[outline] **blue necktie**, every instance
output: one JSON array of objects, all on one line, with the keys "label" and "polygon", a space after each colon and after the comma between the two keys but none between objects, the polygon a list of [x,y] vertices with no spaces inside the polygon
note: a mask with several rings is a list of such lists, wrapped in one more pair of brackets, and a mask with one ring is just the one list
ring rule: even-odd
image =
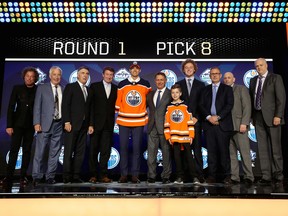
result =
[{"label": "blue necktie", "polygon": [[216,111],[215,103],[216,99],[217,90],[217,86],[215,85],[213,85],[212,92],[212,100],[211,109],[211,113],[212,115],[216,115],[217,114]]},{"label": "blue necktie", "polygon": [[159,89],[156,101],[156,108],[159,106],[160,102],[160,97],[161,91]]},{"label": "blue necktie", "polygon": [[262,86],[262,78],[263,77],[259,76],[258,87],[256,93],[256,101],[255,105],[257,110],[260,110],[261,108],[261,102]]},{"label": "blue necktie", "polygon": [[190,78],[186,80],[188,80],[188,93],[190,96],[190,94],[192,87],[191,79]]}]

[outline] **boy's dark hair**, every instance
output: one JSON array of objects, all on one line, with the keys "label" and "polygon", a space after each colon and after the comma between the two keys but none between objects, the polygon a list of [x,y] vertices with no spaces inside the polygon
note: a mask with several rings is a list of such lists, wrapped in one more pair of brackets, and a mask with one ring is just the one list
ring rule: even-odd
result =
[{"label": "boy's dark hair", "polygon": [[179,84],[175,83],[177,84],[172,85],[171,90],[174,89],[179,89],[180,92],[182,92],[182,90],[180,84]]}]

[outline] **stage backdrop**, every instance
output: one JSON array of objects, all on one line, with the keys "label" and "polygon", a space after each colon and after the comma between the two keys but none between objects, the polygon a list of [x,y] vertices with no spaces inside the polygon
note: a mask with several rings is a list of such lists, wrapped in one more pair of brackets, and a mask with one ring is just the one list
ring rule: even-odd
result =
[{"label": "stage backdrop", "polygon": [[[175,82],[184,78],[181,68],[181,62],[187,58],[192,58],[197,62],[199,68],[196,74],[196,78],[208,84],[210,83],[209,74],[211,66],[218,66],[223,74],[228,71],[233,72],[236,77],[236,83],[242,84],[249,88],[249,80],[258,73],[254,70],[254,60],[259,57],[265,57],[269,63],[269,72],[276,72],[275,62],[279,62],[279,52],[285,45],[285,24],[277,28],[266,24],[263,29],[256,25],[249,26],[237,25],[213,25],[213,29],[226,29],[226,32],[212,31],[208,24],[204,25],[136,25],[132,24],[119,26],[115,25],[108,26],[100,25],[75,25],[70,24],[52,25],[24,25],[19,24],[18,28],[13,28],[9,25],[2,30],[5,40],[1,42],[1,64],[3,68],[1,76],[2,86],[2,91],[0,125],[0,175],[4,174],[9,155],[10,143],[10,137],[5,133],[7,106],[13,85],[24,83],[21,79],[21,70],[27,66],[37,67],[40,78],[38,85],[49,81],[48,72],[50,67],[54,65],[60,66],[63,70],[62,86],[76,81],[76,69],[83,65],[90,67],[90,78],[87,85],[101,80],[102,69],[107,65],[115,68],[114,84],[118,83],[129,76],[129,67],[135,60],[141,67],[140,76],[148,80],[154,89],[154,74],[161,71],[167,75],[168,79],[167,87],[170,88]],[[119,174],[119,160],[118,125],[114,126],[114,143],[109,162],[109,167],[111,174]],[[258,174],[257,159],[257,140],[255,133],[254,126],[250,124],[249,138],[251,142],[251,154],[252,164],[256,175]],[[141,173],[145,174],[147,170],[146,160],[147,156],[147,138],[145,133],[142,149],[143,154],[141,168]],[[202,151],[204,163],[204,168],[207,168],[207,153],[204,138]],[[22,152],[20,149],[15,172],[18,173],[21,163]],[[59,160],[58,173],[62,173],[63,153],[63,147]],[[160,172],[162,156],[160,148],[157,159]],[[83,165],[83,174],[88,172],[87,156]],[[275,36],[277,31],[284,37],[280,39]],[[86,149],[90,147],[88,141]]]}]

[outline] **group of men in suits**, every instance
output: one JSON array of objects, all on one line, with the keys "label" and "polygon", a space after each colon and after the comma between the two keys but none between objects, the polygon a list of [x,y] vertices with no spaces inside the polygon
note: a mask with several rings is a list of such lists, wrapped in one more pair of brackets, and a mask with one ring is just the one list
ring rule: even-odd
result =
[{"label": "group of men in suits", "polygon": [[[133,157],[132,183],[140,183],[138,176],[140,167],[139,156],[143,135],[143,128],[147,123],[148,117],[145,108],[149,107],[149,118],[147,130],[148,138],[148,171],[147,178],[148,183],[154,183],[157,175],[156,164],[159,143],[162,149],[163,163],[163,169],[161,176],[163,185],[169,183],[172,171],[170,147],[164,136],[164,118],[166,107],[171,101],[170,91],[166,86],[167,79],[164,73],[156,73],[154,78],[157,89],[152,91],[149,82],[139,77],[140,67],[137,63],[130,66],[131,77],[121,82],[121,89],[112,83],[115,71],[110,67],[105,67],[102,74],[103,78],[100,82],[93,83],[90,87],[86,86],[89,76],[89,67],[83,66],[77,69],[77,82],[68,84],[64,88],[60,85],[62,73],[61,67],[52,66],[49,72],[50,82],[37,87],[35,84],[38,78],[37,70],[32,67],[28,67],[23,70],[24,86],[14,86],[8,108],[7,127],[6,131],[12,138],[10,157],[7,169],[7,174],[0,184],[11,183],[15,167],[17,156],[21,143],[23,147],[23,159],[21,173],[21,185],[29,183],[26,174],[29,163],[34,130],[37,134],[32,173],[33,183],[37,186],[44,178],[48,184],[56,184],[55,177],[62,139],[64,133],[64,149],[63,182],[67,183],[71,182],[82,183],[81,170],[86,148],[87,134],[91,136],[89,159],[89,164],[91,177],[89,182],[93,183],[100,182],[108,183],[112,181],[108,176],[108,162],[113,141],[114,116],[115,108],[118,113],[117,119],[120,129],[121,176],[119,183],[126,183],[128,171],[127,139],[132,132],[134,142],[133,147],[137,153]],[[182,88],[182,97],[197,122],[195,126],[195,136],[192,147],[196,164],[196,172],[200,182],[205,182],[202,155],[202,143],[206,142],[208,153],[208,176],[206,182],[211,183],[220,180],[225,183],[240,183],[237,149],[241,154],[245,183],[251,184],[254,180],[251,163],[249,141],[247,135],[251,117],[255,126],[258,145],[258,153],[262,175],[259,184],[282,183],[284,178],[283,173],[283,161],[281,147],[281,127],[284,123],[284,111],[286,99],[285,89],[281,76],[268,72],[268,64],[264,58],[260,58],[255,61],[255,67],[259,75],[251,79],[249,88],[250,98],[244,86],[236,85],[234,76],[230,71],[224,74],[224,83],[221,83],[222,74],[218,67],[211,67],[210,72],[210,77],[212,84],[206,86],[194,77],[198,68],[195,60],[187,59],[181,64],[185,78],[177,82]],[[133,114],[135,107],[139,102],[144,103],[139,107],[145,111]],[[46,147],[50,148],[48,154],[48,161],[44,162]],[[101,156],[99,164],[97,158],[99,151]],[[205,140],[202,140],[202,129],[204,133]],[[117,98],[117,94],[124,96]]]}]

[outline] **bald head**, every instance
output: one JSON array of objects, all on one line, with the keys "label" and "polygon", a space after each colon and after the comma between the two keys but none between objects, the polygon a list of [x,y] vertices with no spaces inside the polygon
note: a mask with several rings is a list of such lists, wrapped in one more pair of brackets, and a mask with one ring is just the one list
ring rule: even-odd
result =
[{"label": "bald head", "polygon": [[223,81],[225,84],[230,86],[234,84],[236,79],[235,78],[232,72],[226,72],[224,75]]}]

